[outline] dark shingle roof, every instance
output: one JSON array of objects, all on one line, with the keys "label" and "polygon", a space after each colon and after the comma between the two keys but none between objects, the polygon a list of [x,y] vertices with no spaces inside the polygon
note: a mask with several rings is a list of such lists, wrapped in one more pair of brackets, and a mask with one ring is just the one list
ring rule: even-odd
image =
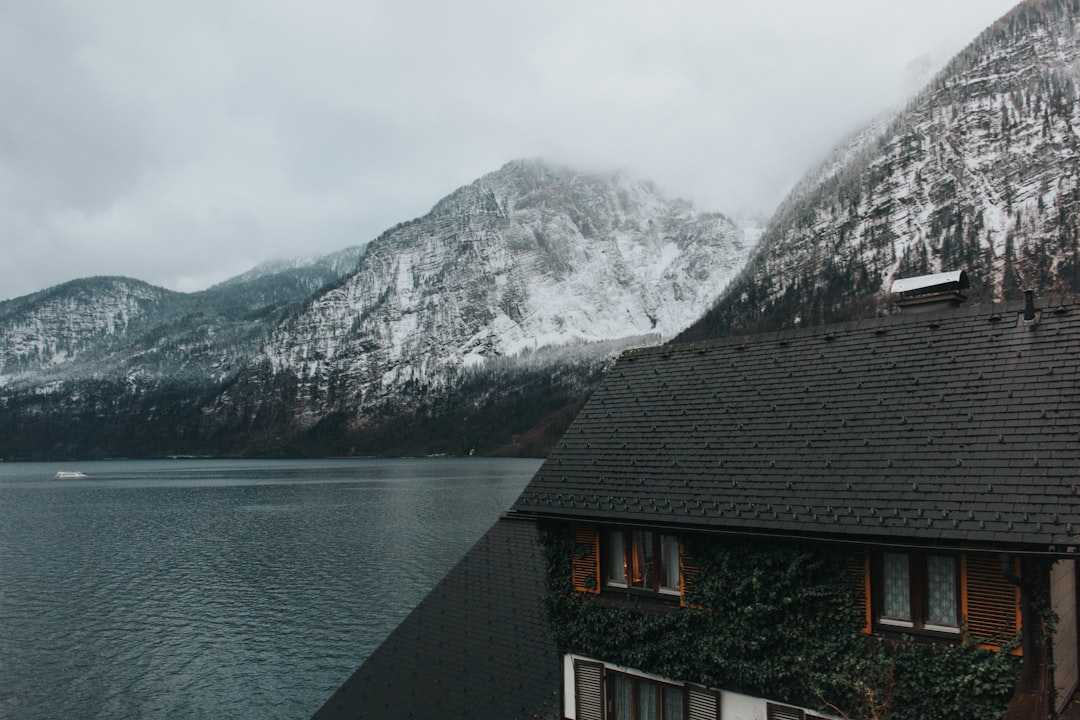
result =
[{"label": "dark shingle roof", "polygon": [[542,610],[543,562],[532,521],[499,520],[314,716],[313,720],[373,719],[400,720],[416,719],[535,718],[545,709],[555,712],[560,685],[558,657]]},{"label": "dark shingle roof", "polygon": [[1068,299],[1043,301],[1038,324],[1025,324],[1022,304],[973,306],[934,314],[905,315],[841,325],[625,352],[513,507],[516,513],[859,539],[912,540],[958,545],[1003,545],[1032,551],[1080,545],[1080,376],[1080,303]]}]

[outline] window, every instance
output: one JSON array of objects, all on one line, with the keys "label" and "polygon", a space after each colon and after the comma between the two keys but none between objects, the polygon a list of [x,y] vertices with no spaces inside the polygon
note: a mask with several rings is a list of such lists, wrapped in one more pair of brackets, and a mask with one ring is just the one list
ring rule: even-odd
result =
[{"label": "window", "polygon": [[957,559],[954,555],[893,552],[882,552],[877,559],[877,621],[881,626],[919,629],[936,632],[958,633],[960,622]]},{"label": "window", "polygon": [[610,709],[607,717],[614,720],[684,720],[685,701],[683,688],[624,673],[608,671]]},{"label": "window", "polygon": [[674,595],[680,594],[680,551],[678,537],[646,530],[627,529],[623,530],[608,530],[605,535],[604,559],[604,577],[606,586],[631,590]]},{"label": "window", "polygon": [[[572,654],[563,654],[564,689],[562,717],[574,717],[578,720],[721,720],[721,691],[703,686],[648,674],[632,669]],[[749,702],[755,706],[748,714],[736,713],[741,717],[763,719],[766,700],[744,696],[735,703],[745,708]],[[797,720],[826,720],[796,708],[790,708],[802,713]]]}]

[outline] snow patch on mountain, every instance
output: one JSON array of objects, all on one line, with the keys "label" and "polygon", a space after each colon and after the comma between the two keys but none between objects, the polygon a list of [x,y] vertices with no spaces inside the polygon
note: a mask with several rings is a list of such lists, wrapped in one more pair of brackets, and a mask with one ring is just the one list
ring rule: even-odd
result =
[{"label": "snow patch on mountain", "polygon": [[132,279],[116,277],[101,277],[71,282],[30,295],[0,303],[0,384],[13,381],[13,376],[43,367],[56,369],[76,362],[86,350],[122,336],[132,323],[154,312],[158,305],[175,293]]},{"label": "snow patch on mountain", "polygon": [[322,385],[340,387],[346,397],[392,398],[403,383],[418,382],[435,388],[451,383],[461,370],[548,346],[601,342],[653,333],[670,338],[704,312],[742,265],[749,248],[742,230],[723,215],[698,212],[688,202],[664,198],[652,185],[621,175],[589,175],[535,161],[515,161],[444,198],[424,217],[391,230],[369,245],[354,276],[314,300],[301,315],[277,330],[262,352],[272,372],[296,376],[304,393],[314,396]]}]

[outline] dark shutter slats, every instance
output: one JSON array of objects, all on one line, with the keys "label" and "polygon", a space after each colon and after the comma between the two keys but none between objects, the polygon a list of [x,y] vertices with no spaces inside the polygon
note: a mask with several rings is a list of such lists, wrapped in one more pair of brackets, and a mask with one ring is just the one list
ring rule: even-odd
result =
[{"label": "dark shutter slats", "polygon": [[869,591],[869,555],[865,552],[857,552],[851,554],[845,562],[845,575],[851,584],[863,624],[861,628],[861,632],[869,634],[872,628]]},{"label": "dark shutter slats", "polygon": [[805,720],[805,715],[803,711],[798,708],[774,704],[772,703],[767,703],[767,720]]},{"label": "dark shutter slats", "polygon": [[597,527],[592,525],[573,525],[572,530],[575,547],[572,563],[572,580],[574,589],[579,592],[598,594],[600,590],[599,573],[599,532]]},{"label": "dark shutter slats", "polygon": [[603,720],[604,712],[603,681],[603,666],[598,663],[574,661],[576,716],[578,720]]},{"label": "dark shutter slats", "polygon": [[704,609],[702,605],[693,603],[688,600],[688,592],[692,591],[700,571],[695,565],[692,558],[686,552],[680,542],[680,575],[681,581],[680,604],[683,607],[688,607],[698,609]]},{"label": "dark shutter slats", "polygon": [[[1017,636],[1019,629],[1019,588],[1005,579],[999,558],[992,556],[965,556],[962,567],[963,612],[968,632],[972,639],[986,642],[981,646],[996,650]],[[1014,561],[1012,571],[1015,575],[1019,575],[1019,563]],[[1019,647],[1012,651],[1017,654],[1021,652]]]},{"label": "dark shutter slats", "polygon": [[688,720],[719,720],[719,701],[715,691],[691,686],[686,686],[687,700]]}]

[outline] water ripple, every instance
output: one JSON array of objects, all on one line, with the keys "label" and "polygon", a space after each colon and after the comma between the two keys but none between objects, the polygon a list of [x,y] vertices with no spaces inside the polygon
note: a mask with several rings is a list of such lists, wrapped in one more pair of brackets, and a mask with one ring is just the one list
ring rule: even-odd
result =
[{"label": "water ripple", "polygon": [[94,719],[301,718],[310,716],[514,499],[538,464],[534,461],[316,461],[114,462],[79,466],[92,476],[84,481],[49,481],[56,468],[6,462],[0,468],[0,718],[31,720],[60,717]]}]

